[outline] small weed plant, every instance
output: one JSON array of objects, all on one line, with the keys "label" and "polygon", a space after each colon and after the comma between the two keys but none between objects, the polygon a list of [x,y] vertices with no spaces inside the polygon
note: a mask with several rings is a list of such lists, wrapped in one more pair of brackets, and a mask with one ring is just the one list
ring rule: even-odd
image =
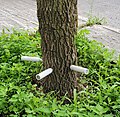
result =
[{"label": "small weed plant", "polygon": [[107,23],[104,17],[102,18],[98,18],[100,17],[90,15],[88,19],[85,24],[82,25],[78,28],[83,28],[89,26],[98,25],[102,25]]},{"label": "small weed plant", "polygon": [[88,21],[86,23],[87,26],[91,26],[97,24],[98,25],[102,25],[106,23],[105,18],[100,18],[96,16],[89,16]]},{"label": "small weed plant", "polygon": [[19,30],[21,31],[12,30],[14,31],[10,34],[3,31],[0,36],[0,116],[3,117],[120,117],[120,56],[116,62],[113,58],[113,52],[109,52],[102,44],[95,41],[90,41],[84,36],[90,32],[87,30],[80,30],[75,38],[77,48],[79,63],[80,66],[87,67],[91,72],[87,75],[80,74],[82,75],[78,79],[79,84],[83,89],[77,93],[76,88],[73,93],[75,99],[71,100],[71,104],[63,104],[65,99],[68,97],[63,96],[61,100],[57,100],[56,96],[53,91],[45,95],[42,91],[42,87],[36,89],[37,85],[31,83],[33,78],[35,74],[39,73],[42,68],[42,62],[35,62],[21,61],[21,55],[36,56],[42,56],[41,51],[40,43],[41,43],[40,39],[40,35],[37,33],[29,34],[29,31]]}]

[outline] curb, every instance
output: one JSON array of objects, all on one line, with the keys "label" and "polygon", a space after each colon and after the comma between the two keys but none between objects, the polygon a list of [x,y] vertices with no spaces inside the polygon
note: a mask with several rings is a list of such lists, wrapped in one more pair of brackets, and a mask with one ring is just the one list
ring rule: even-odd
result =
[{"label": "curb", "polygon": [[[117,33],[119,33],[120,35],[120,29],[114,28],[109,26],[103,25],[101,25],[103,28],[114,32]],[[78,20],[83,20],[81,21],[87,22],[88,20],[88,18],[82,17],[78,15]]]}]

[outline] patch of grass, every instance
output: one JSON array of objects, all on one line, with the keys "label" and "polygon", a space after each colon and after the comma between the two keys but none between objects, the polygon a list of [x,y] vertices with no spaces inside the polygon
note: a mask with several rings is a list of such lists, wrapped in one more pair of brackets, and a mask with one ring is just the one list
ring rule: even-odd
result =
[{"label": "patch of grass", "polygon": [[106,18],[100,18],[96,16],[89,16],[89,17],[86,23],[80,26],[80,28],[83,28],[89,26],[98,25],[102,25],[107,23],[105,19]]},{"label": "patch of grass", "polygon": [[87,30],[82,30],[78,33],[76,37],[75,37],[78,55],[79,63],[80,66],[87,67],[91,72],[87,75],[80,74],[81,76],[78,80],[82,87],[82,91],[78,92],[74,89],[74,100],[71,100],[71,104],[63,105],[64,100],[68,97],[64,96],[62,99],[58,101],[53,91],[45,95],[42,91],[42,86],[36,90],[37,85],[32,85],[31,82],[34,74],[38,73],[42,67],[42,62],[31,62],[21,61],[20,59],[22,55],[37,56],[41,57],[40,36],[37,32],[30,35],[28,31],[23,30],[19,31],[13,30],[13,33],[7,35],[4,31],[0,36],[0,117],[17,117],[21,116],[26,117],[57,117],[61,116],[66,117],[119,117],[120,115],[120,56],[118,60],[114,61],[113,57],[113,53],[109,52],[102,44],[95,41],[90,41],[84,36],[90,32]]},{"label": "patch of grass", "polygon": [[98,25],[102,25],[106,23],[105,18],[100,18],[96,16],[90,16],[88,19],[88,21],[86,23],[87,26],[91,26],[97,24]]}]

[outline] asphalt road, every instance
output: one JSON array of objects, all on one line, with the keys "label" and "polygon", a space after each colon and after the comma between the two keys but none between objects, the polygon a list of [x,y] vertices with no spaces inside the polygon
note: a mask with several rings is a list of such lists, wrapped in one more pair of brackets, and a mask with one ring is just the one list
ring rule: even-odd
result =
[{"label": "asphalt road", "polygon": [[96,16],[102,18],[104,17],[106,20],[109,26],[120,29],[120,0],[78,0],[78,13],[80,16],[87,17],[92,14],[94,16]]}]

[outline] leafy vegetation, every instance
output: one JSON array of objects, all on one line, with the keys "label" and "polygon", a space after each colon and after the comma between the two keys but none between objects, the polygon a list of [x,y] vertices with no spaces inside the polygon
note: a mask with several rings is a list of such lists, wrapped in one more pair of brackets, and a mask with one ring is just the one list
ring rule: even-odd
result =
[{"label": "leafy vegetation", "polygon": [[68,97],[64,96],[61,100],[56,100],[56,96],[53,91],[45,95],[42,91],[42,87],[38,88],[36,84],[32,84],[32,80],[35,74],[39,73],[42,68],[42,62],[33,62],[21,61],[20,59],[22,55],[37,56],[41,56],[40,39],[40,35],[37,33],[29,34],[29,32],[24,30],[19,31],[13,30],[13,33],[9,34],[3,32],[0,36],[0,117],[20,117],[18,116],[26,117],[51,117],[49,116],[56,117],[86,117],[120,117],[120,56],[118,60],[114,61],[113,57],[113,53],[108,51],[103,45],[95,41],[90,41],[84,36],[90,32],[87,30],[83,30],[79,31],[76,37],[76,41],[79,63],[80,66],[87,67],[91,72],[87,75],[81,74],[80,78],[78,78],[78,82],[79,82],[82,89],[79,93],[75,89],[73,93],[75,99],[71,100],[71,104],[63,104],[64,100]]},{"label": "leafy vegetation", "polygon": [[105,18],[100,18],[96,16],[90,16],[88,19],[88,21],[86,23],[87,26],[91,26],[96,24],[101,25],[106,23]]},{"label": "leafy vegetation", "polygon": [[107,23],[104,17],[102,18],[98,18],[100,17],[90,15],[88,19],[85,24],[82,25],[78,28],[83,28],[89,26],[98,25],[102,25]]}]

